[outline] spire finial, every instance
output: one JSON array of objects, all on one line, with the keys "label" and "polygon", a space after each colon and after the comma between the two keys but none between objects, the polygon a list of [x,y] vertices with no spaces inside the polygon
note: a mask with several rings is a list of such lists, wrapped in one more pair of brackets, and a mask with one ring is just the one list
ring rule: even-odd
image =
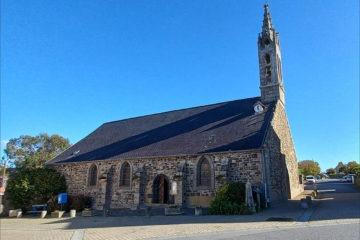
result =
[{"label": "spire finial", "polygon": [[266,2],[264,5],[264,13],[263,24],[262,28],[263,32],[269,32],[270,29],[273,29],[272,22],[271,23],[271,18],[269,8],[269,6]]}]

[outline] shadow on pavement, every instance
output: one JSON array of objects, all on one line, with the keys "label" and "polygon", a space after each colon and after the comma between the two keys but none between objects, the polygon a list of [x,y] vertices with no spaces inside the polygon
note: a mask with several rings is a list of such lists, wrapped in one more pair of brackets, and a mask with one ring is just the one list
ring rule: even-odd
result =
[{"label": "shadow on pavement", "polygon": [[[191,215],[171,216],[137,216],[115,217],[83,217],[69,218],[48,222],[43,224],[51,224],[64,223],[67,229],[102,228],[113,227],[145,226],[160,225],[191,224],[216,223],[235,223],[264,222],[271,218],[275,221],[296,221],[303,222],[305,217],[306,221],[334,220],[335,219],[360,219],[360,192],[354,185],[345,183],[333,182],[324,182],[316,185],[319,190],[326,190],[319,194],[319,199],[314,200],[314,206],[308,210],[301,209],[299,200],[290,200],[279,203],[261,212],[251,215],[220,216],[216,215],[196,216]],[[334,191],[325,191],[327,190],[336,190]]]},{"label": "shadow on pavement", "polygon": [[300,204],[298,200],[294,201],[290,200],[278,204],[261,212],[251,215],[234,215],[230,216],[218,215],[211,215],[197,216],[191,215],[169,216],[134,216],[112,217],[81,217],[61,219],[62,220],[48,222],[43,224],[55,224],[62,223],[67,225],[66,228],[69,229],[97,228],[116,227],[142,226],[161,225],[186,224],[221,223],[264,222],[269,218],[288,218],[295,222],[304,212],[304,210],[300,208]]}]

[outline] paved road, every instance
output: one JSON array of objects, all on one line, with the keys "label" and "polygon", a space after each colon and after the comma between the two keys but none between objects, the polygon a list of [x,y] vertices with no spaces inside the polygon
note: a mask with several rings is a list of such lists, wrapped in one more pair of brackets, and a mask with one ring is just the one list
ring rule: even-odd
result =
[{"label": "paved road", "polygon": [[[197,240],[230,240],[234,239],[249,240],[263,240],[286,239],[327,240],[333,239],[360,240],[360,192],[354,185],[337,180],[330,181],[321,181],[316,184],[316,187],[319,191],[320,195],[318,200],[315,200],[316,208],[312,213],[309,222],[297,222],[292,225],[282,226],[266,229],[255,229],[232,231],[227,231],[215,234],[205,234],[196,236],[175,238],[178,240],[190,239]],[[314,189],[315,185],[307,185],[304,189]]]},{"label": "paved road", "polygon": [[292,226],[278,228],[258,230],[260,229],[250,229],[238,231],[231,231],[213,234],[211,234],[173,238],[155,238],[158,240],[172,239],[181,240],[230,240],[281,240],[285,239],[298,240],[337,240],[341,239],[348,240],[360,240],[359,227],[359,222],[333,222],[335,223],[313,224],[303,224],[299,223]]},{"label": "paved road", "polygon": [[360,219],[360,193],[356,187],[353,184],[344,182],[337,181],[329,182],[320,181],[316,186],[320,195],[319,204],[311,218],[312,221],[328,220],[335,219]]},{"label": "paved road", "polygon": [[[303,219],[304,211],[299,208],[299,202],[291,201],[264,211],[259,214],[244,216],[207,216],[147,217],[124,217],[110,218],[97,217],[89,218],[81,217],[73,219],[66,218],[62,219],[36,219],[32,218],[16,219],[0,219],[0,239],[43,240],[51,239],[78,240],[82,239],[89,240],[97,240],[101,239],[112,240],[118,239],[122,240],[137,239],[172,239],[177,240],[192,239],[196,240],[235,239],[257,240],[296,239],[317,240],[321,239],[328,240],[335,239],[360,240],[360,193],[353,185],[339,182],[321,182],[316,185],[320,192],[320,199],[316,200],[316,210],[305,211],[309,217],[310,221],[278,222],[265,221],[269,217],[290,217],[296,219]],[[314,186],[306,186],[310,188]]]}]

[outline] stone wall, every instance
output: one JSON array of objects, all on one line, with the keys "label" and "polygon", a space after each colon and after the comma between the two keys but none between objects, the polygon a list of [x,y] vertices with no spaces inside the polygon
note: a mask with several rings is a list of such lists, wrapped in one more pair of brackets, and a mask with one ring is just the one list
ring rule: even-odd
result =
[{"label": "stone wall", "polygon": [[275,107],[273,118],[267,132],[267,134],[264,145],[264,160],[266,163],[266,174],[271,202],[295,197],[303,191],[303,186],[299,183],[298,172],[298,167],[296,155],[292,137],[285,110],[283,105],[279,100]]},{"label": "stone wall", "polygon": [[[156,206],[153,202],[153,181],[160,174],[165,175],[170,189],[174,182],[177,188],[176,194],[170,196],[169,203],[188,207],[195,206],[208,206],[218,188],[226,181],[236,181],[245,182],[249,179],[253,185],[263,187],[265,182],[271,202],[295,197],[303,191],[303,187],[299,183],[297,161],[287,117],[282,103],[278,101],[274,111],[272,120],[268,129],[262,150],[232,152],[211,154],[130,159],[106,160],[58,165],[53,166],[58,170],[63,173],[67,181],[69,195],[84,195],[91,196],[94,200],[94,208],[100,210],[104,208],[119,209],[123,208],[132,209],[151,205]],[[197,186],[197,166],[201,158],[205,158],[209,161],[211,168],[211,186],[207,188]],[[121,165],[126,161],[131,165],[131,180],[130,187],[119,186],[120,171]],[[96,186],[88,186],[88,172],[91,164],[96,164],[98,168],[98,180]]]},{"label": "stone wall", "polygon": [[[261,151],[244,151],[238,152],[199,155],[135,159],[104,161],[106,160],[77,163],[71,163],[53,166],[66,177],[69,195],[84,195],[91,196],[94,200],[94,208],[100,210],[104,207],[115,209],[127,208],[134,209],[144,206],[157,205],[152,203],[153,187],[153,180],[160,174],[165,175],[169,181],[170,187],[173,182],[176,182],[177,190],[177,194],[170,196],[169,203],[190,207],[193,206],[208,206],[216,191],[225,181],[236,181],[245,182],[249,179],[252,184],[259,187],[263,182]],[[197,164],[203,156],[210,162],[212,172],[211,179],[211,185],[208,189],[197,186]],[[126,161],[131,165],[131,186],[126,188],[119,186],[120,166]],[[92,164],[96,164],[98,168],[98,181],[96,186],[88,186],[88,170]]]}]

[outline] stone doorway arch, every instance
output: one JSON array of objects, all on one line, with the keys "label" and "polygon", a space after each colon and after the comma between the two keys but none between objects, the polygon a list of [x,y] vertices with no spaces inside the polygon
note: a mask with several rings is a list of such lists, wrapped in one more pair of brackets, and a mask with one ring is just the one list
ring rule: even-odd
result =
[{"label": "stone doorway arch", "polygon": [[152,203],[163,204],[168,204],[169,202],[169,198],[170,186],[169,179],[164,174],[160,174],[156,176],[153,182],[153,190]]}]

